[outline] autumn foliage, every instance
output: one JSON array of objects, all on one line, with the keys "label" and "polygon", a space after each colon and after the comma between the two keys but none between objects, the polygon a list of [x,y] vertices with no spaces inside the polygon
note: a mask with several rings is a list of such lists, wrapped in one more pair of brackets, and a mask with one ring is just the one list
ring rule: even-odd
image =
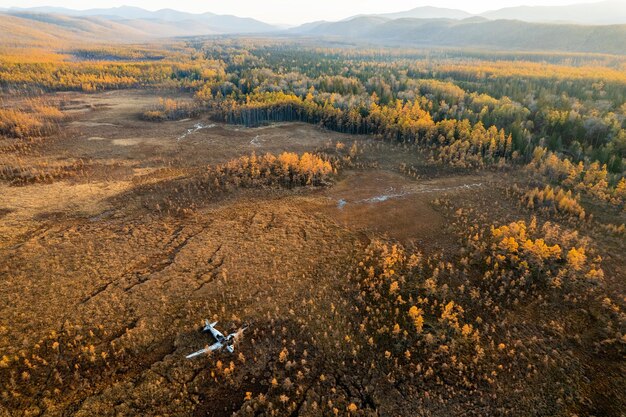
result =
[{"label": "autumn foliage", "polygon": [[277,156],[269,153],[261,156],[253,154],[236,159],[215,168],[214,174],[222,187],[228,183],[233,183],[239,186],[249,186],[257,184],[270,185],[276,184],[290,186],[322,185],[329,176],[336,170],[330,160],[311,153],[306,152],[299,156],[297,153],[284,152]]},{"label": "autumn foliage", "polygon": [[55,132],[58,128],[58,123],[66,117],[57,107],[40,100],[31,100],[19,108],[0,108],[0,134],[10,138],[17,138],[21,139],[45,136]]},{"label": "autumn foliage", "polygon": [[200,112],[198,107],[192,102],[179,101],[167,98],[159,98],[158,104],[142,112],[141,119],[149,121],[156,121],[177,120],[194,117],[198,116]]},{"label": "autumn foliage", "polygon": [[546,185],[543,189],[535,188],[525,193],[522,197],[522,201],[528,208],[533,209],[546,210],[550,212],[564,214],[584,221],[586,214],[584,208],[579,204],[580,196],[573,196],[571,191],[566,191],[559,187],[553,189],[550,185]]}]

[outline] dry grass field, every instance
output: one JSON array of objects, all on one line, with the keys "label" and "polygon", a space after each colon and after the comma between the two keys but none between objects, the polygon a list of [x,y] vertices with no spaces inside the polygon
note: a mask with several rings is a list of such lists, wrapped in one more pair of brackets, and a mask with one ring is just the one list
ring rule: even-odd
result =
[{"label": "dry grass field", "polygon": [[[576,305],[577,289],[563,301],[552,292],[528,288],[534,300],[504,288],[494,292],[472,266],[480,265],[478,251],[466,234],[482,233],[474,224],[501,226],[522,219],[530,223],[533,214],[511,190],[510,170],[460,170],[427,163],[417,152],[372,137],[336,133],[305,123],[283,123],[251,129],[212,121],[205,116],[158,123],[140,120],[140,113],[168,93],[132,90],[92,94],[60,93],[51,96],[67,116],[54,134],[15,151],[4,138],[0,142],[0,164],[15,175],[0,182],[0,415],[172,415],[222,416],[287,415],[620,415],[624,409],[624,363],[616,346],[625,341],[609,341],[607,311]],[[327,185],[298,187],[258,186],[234,187],[218,192],[202,192],[204,171],[247,154],[322,152],[346,161]],[[598,220],[570,239],[585,239],[602,257],[606,284],[601,290],[618,302],[623,297],[626,266],[622,235],[607,233]],[[222,352],[188,361],[184,356],[210,343],[198,330],[204,318],[214,319],[225,333],[249,324],[233,355]],[[423,329],[432,335],[416,341],[406,330],[414,326],[402,318],[414,303],[423,311]],[[539,212],[538,225],[551,220],[567,231],[573,224]],[[617,223],[623,214],[595,213]],[[471,293],[469,283],[477,281],[478,294]]]}]

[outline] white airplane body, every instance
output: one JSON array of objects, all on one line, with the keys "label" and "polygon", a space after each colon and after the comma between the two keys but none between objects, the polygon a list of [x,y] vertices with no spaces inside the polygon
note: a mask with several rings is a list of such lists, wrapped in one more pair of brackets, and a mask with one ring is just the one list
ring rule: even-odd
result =
[{"label": "white airplane body", "polygon": [[205,319],[205,325],[201,331],[205,333],[210,333],[215,342],[215,343],[189,355],[186,356],[187,359],[191,359],[195,357],[200,356],[209,352],[217,351],[224,348],[230,353],[234,353],[234,343],[239,334],[245,330],[245,327],[236,332],[225,336],[214,327],[218,322],[211,323]]}]

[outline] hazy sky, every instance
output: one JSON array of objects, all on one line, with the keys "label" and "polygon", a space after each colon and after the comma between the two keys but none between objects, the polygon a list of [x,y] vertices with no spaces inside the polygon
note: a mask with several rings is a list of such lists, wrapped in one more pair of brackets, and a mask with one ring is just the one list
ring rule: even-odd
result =
[{"label": "hazy sky", "polygon": [[560,5],[578,3],[590,3],[598,0],[410,0],[175,0],[44,0],[0,0],[0,7],[60,6],[77,9],[113,7],[123,5],[135,6],[150,10],[169,8],[192,12],[212,12],[220,14],[233,14],[244,17],[252,17],[271,23],[303,23],[318,20],[336,20],[362,13],[377,13],[401,11],[424,5],[462,9],[474,13],[506,7],[522,5]]}]

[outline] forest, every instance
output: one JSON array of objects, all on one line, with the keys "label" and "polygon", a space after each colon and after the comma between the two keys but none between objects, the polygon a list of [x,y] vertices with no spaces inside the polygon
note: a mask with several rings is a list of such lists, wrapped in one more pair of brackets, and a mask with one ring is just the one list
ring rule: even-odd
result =
[{"label": "forest", "polygon": [[[64,46],[53,50],[0,48],[0,305],[0,415],[126,415],[301,416],[482,415],[621,416],[626,405],[626,298],[626,56],[594,53],[498,52],[475,49],[428,49],[360,47],[299,39],[224,36],[180,38],[161,44]],[[183,356],[206,343],[196,328],[205,317],[231,328],[249,325],[233,355],[221,351],[191,362]]]}]

